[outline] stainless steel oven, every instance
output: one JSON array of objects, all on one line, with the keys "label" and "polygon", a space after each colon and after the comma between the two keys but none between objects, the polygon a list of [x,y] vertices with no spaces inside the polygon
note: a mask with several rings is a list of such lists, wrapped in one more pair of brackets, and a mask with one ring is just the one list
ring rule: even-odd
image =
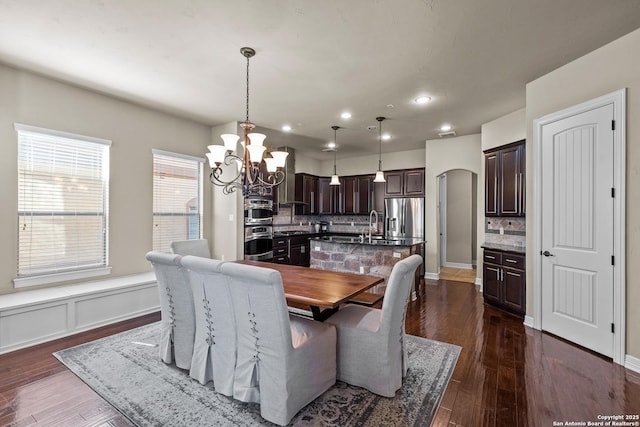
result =
[{"label": "stainless steel oven", "polygon": [[272,224],[273,218],[273,204],[272,200],[266,199],[255,199],[251,198],[249,199],[245,199],[244,208],[244,221],[245,225],[264,224]]},{"label": "stainless steel oven", "polygon": [[244,205],[244,249],[245,259],[252,260],[271,261],[273,257],[273,232],[272,227],[273,217],[272,202],[270,199],[258,198],[246,198]]}]

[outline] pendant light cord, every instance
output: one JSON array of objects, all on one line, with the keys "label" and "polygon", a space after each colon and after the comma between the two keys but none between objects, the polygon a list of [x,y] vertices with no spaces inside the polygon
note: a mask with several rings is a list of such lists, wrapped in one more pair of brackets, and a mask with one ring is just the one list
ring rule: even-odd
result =
[{"label": "pendant light cord", "polygon": [[246,118],[245,122],[249,122],[249,60],[250,56],[247,56],[246,59],[247,62],[246,67]]}]

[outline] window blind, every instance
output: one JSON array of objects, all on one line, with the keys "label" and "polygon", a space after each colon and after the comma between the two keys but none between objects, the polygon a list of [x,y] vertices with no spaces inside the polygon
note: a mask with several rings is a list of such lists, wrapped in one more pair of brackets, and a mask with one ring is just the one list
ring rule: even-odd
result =
[{"label": "window blind", "polygon": [[153,155],[153,250],[165,252],[170,252],[170,243],[174,241],[198,239],[202,238],[202,171],[203,159],[172,153],[154,150]]},{"label": "window blind", "polygon": [[18,251],[17,278],[106,267],[108,262],[108,217],[109,141],[16,124],[18,136]]}]

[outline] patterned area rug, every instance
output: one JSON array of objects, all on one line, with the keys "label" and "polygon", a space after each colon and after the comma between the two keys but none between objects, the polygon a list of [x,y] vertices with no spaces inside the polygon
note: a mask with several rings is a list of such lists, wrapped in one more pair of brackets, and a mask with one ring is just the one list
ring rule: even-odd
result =
[{"label": "patterned area rug", "polygon": [[[212,383],[202,386],[183,371],[160,361],[158,355],[159,327],[156,323],[54,353],[57,358],[93,389],[138,426],[245,426],[274,425],[261,418],[259,405],[239,402],[212,391]],[[429,426],[453,371],[461,347],[408,335],[406,341],[409,358],[409,371],[403,385],[394,398],[383,398],[363,389],[339,382],[295,416],[290,425],[303,426]]]}]

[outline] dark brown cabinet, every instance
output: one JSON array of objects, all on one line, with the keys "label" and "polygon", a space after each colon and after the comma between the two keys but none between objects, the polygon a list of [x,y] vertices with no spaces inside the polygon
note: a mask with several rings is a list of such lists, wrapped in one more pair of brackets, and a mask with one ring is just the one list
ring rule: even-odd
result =
[{"label": "dark brown cabinet", "polygon": [[525,182],[526,154],[525,141],[523,140],[499,148],[485,151],[485,216],[517,216],[525,216]]},{"label": "dark brown cabinet", "polygon": [[484,249],[483,262],[483,297],[486,302],[504,309],[518,315],[524,315],[526,308],[525,303],[526,287],[525,264],[525,256],[501,251]]},{"label": "dark brown cabinet", "polygon": [[373,176],[369,175],[361,175],[357,176],[350,176],[341,178],[340,201],[339,213],[346,214],[368,214],[374,208],[373,193]]},{"label": "dark brown cabinet", "polygon": [[278,237],[273,239],[273,258],[272,262],[281,264],[285,264],[310,267],[310,242],[308,236],[292,236],[290,237]]},{"label": "dark brown cabinet", "polygon": [[386,180],[384,193],[385,197],[423,197],[425,194],[424,188],[425,182],[425,174],[424,169],[409,169],[407,170],[389,171],[385,173],[385,180]]},{"label": "dark brown cabinet", "polygon": [[303,173],[295,174],[295,202],[300,202],[303,204],[297,204],[295,210],[297,215],[312,214],[316,214],[318,211],[318,178],[319,177]]},{"label": "dark brown cabinet", "polygon": [[318,177],[318,214],[322,215],[326,215],[338,213],[339,209],[338,208],[339,203],[338,199],[339,195],[339,186],[330,186],[330,178],[324,177]]}]

